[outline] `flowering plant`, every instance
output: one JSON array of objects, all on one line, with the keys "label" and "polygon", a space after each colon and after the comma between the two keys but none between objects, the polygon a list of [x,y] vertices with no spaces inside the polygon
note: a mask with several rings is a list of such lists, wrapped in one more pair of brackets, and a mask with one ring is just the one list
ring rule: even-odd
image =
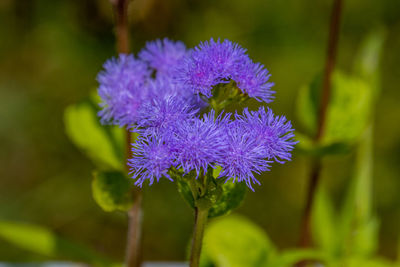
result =
[{"label": "flowering plant", "polygon": [[249,111],[246,106],[242,112],[228,113],[223,111],[237,103],[242,104],[251,97],[260,102],[268,103],[273,100],[272,82],[269,82],[270,75],[262,64],[253,62],[242,47],[228,40],[212,40],[200,43],[197,47],[187,50],[183,43],[165,39],[149,42],[136,59],[133,55],[123,54],[107,61],[98,76],[99,86],[98,92],[102,100],[99,115],[103,123],[115,124],[137,133],[138,137],[132,148],[132,156],[128,161],[131,176],[136,180],[135,185],[142,187],[147,180],[150,185],[164,177],[170,180],[178,180],[179,190],[194,208],[196,213],[196,220],[191,259],[192,266],[198,265],[204,225],[207,218],[227,213],[240,204],[244,191],[225,184],[228,182],[245,184],[254,192],[254,184],[260,185],[256,175],[269,170],[273,162],[283,163],[291,159],[291,152],[296,144],[291,123],[283,116],[275,116],[272,110],[261,105],[257,111]]}]

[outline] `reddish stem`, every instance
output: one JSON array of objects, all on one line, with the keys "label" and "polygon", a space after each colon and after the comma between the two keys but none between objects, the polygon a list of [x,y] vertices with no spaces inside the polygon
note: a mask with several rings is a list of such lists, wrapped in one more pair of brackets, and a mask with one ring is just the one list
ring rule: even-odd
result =
[{"label": "reddish stem", "polygon": [[[327,54],[325,65],[323,80],[322,91],[320,100],[319,113],[316,136],[314,138],[314,143],[319,143],[323,137],[326,123],[326,116],[331,96],[332,80],[332,75],[336,61],[337,49],[339,37],[340,21],[342,9],[342,0],[334,0],[331,16]],[[322,165],[321,158],[316,158],[312,161],[306,201],[301,227],[300,247],[308,247],[312,244],[311,235],[311,213],[315,195],[320,180]],[[298,266],[305,266],[306,262],[298,263]]]},{"label": "reddish stem", "polygon": [[[127,267],[139,267],[141,264],[141,232],[142,210],[141,208],[142,204],[142,191],[135,189],[132,193],[134,197],[133,205],[128,212],[128,217],[129,219],[127,236],[126,255],[125,263]],[[128,11],[129,0],[110,0],[114,8],[116,39],[116,45],[118,54],[124,53],[125,54],[129,53],[129,34]],[[131,157],[131,148],[132,136],[130,131],[126,129],[126,160]],[[129,171],[128,166],[126,164],[127,171]]]}]

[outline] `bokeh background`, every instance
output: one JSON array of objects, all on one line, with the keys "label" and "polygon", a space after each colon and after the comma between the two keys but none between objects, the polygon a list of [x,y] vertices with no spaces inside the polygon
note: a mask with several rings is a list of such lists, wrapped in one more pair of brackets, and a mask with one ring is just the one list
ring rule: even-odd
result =
[{"label": "bokeh background", "polygon": [[[92,247],[116,260],[123,260],[125,248],[126,215],[118,212],[106,213],[94,202],[91,192],[92,164],[68,139],[64,132],[63,113],[67,106],[84,98],[97,87],[95,78],[103,62],[115,54],[112,10],[108,0],[0,0],[0,219],[30,222],[50,228],[60,235]],[[141,49],[147,40],[166,37],[184,41],[189,48],[208,38],[228,38],[247,48],[252,58],[266,65],[275,83],[276,99],[270,106],[279,114],[286,114],[293,122],[295,128],[299,128],[294,105],[300,87],[310,82],[323,68],[325,57],[331,1],[323,0],[135,0],[130,4],[131,48],[135,53]],[[354,56],[362,40],[374,27],[385,27],[386,36],[381,65],[381,96],[377,103],[374,142],[374,208],[380,219],[380,255],[393,259],[396,255],[400,226],[400,89],[400,0],[345,0],[339,47],[337,67],[345,71],[351,71]],[[292,162],[282,165],[274,164],[272,171],[259,178],[262,183],[254,192],[249,192],[244,203],[237,212],[246,216],[265,229],[272,240],[281,248],[295,247],[299,238],[299,227],[308,177],[309,159],[295,151]],[[165,180],[150,187],[144,187],[144,238],[143,251],[145,260],[184,260],[192,226],[192,211],[178,194],[174,183]],[[352,155],[344,157],[329,157],[324,162],[323,178],[339,206],[351,173]],[[13,246],[0,239],[0,261],[28,261],[49,259]]]}]

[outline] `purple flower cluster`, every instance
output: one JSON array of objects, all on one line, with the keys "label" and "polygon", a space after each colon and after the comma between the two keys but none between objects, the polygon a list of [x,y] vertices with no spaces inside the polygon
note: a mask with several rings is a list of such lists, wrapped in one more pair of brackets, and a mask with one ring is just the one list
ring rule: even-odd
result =
[{"label": "purple flower cluster", "polygon": [[[148,178],[152,184],[154,177],[159,180],[163,175],[170,179],[166,174],[171,167],[182,168],[185,174],[194,171],[199,175],[206,172],[209,167],[221,166],[223,170],[219,176],[239,182],[243,181],[253,190],[252,183],[260,184],[254,175],[269,170],[269,164],[276,161],[281,163],[286,160],[290,160],[290,152],[296,143],[293,139],[293,130],[290,122],[283,117],[275,116],[270,109],[266,112],[261,106],[258,111],[248,112],[247,110],[241,115],[236,114],[235,118],[229,114],[216,116],[214,110],[201,116],[190,117],[172,122],[168,130],[160,131],[154,135],[142,135],[133,148],[134,157],[128,163],[135,177],[140,177],[135,184],[142,186],[143,182]],[[158,154],[160,144],[163,150]],[[147,169],[150,165],[154,169]],[[155,153],[155,145],[157,153]]]},{"label": "purple flower cluster", "polygon": [[186,86],[195,93],[200,93],[208,98],[212,96],[212,90],[215,85],[234,81],[239,89],[250,97],[254,98],[258,101],[271,102],[273,98],[273,92],[271,88],[274,84],[268,81],[270,76],[264,66],[259,63],[254,63],[248,56],[245,49],[234,43],[228,40],[221,41],[219,40],[215,41],[212,39],[208,42],[203,42],[192,50],[189,56],[185,57],[176,74],[178,81]]},{"label": "purple flower cluster", "polygon": [[109,123],[118,125],[122,127],[133,127],[138,124],[140,125],[151,119],[147,116],[157,116],[155,108],[150,115],[148,109],[156,103],[172,98],[176,98],[180,99],[181,103],[180,107],[158,107],[161,108],[177,108],[185,111],[192,109],[197,110],[205,104],[200,99],[178,84],[172,82],[171,70],[175,69],[179,62],[187,54],[187,50],[182,42],[174,42],[164,38],[163,42],[159,40],[147,43],[145,47],[139,54],[139,60],[132,55],[121,54],[118,58],[113,58],[105,62],[103,69],[97,76],[99,84],[98,92],[102,100],[101,104],[102,109],[99,113],[102,123]]},{"label": "purple flower cluster", "polygon": [[198,176],[205,175],[209,168],[222,167],[219,178],[246,183],[249,188],[253,190],[253,184],[260,184],[255,175],[269,170],[271,163],[276,162],[283,163],[291,159],[291,152],[295,144],[292,124],[283,116],[275,116],[270,108],[261,107],[256,111],[244,109],[242,114],[216,114],[214,110],[201,114],[203,108],[208,106],[202,99],[211,97],[216,85],[232,83],[245,95],[266,102],[272,101],[272,83],[268,82],[270,76],[264,66],[251,60],[242,47],[227,40],[204,42],[188,52],[183,43],[165,39],[147,43],[137,59],[132,55],[121,55],[116,59],[111,59],[104,64],[104,69],[97,77],[100,84],[98,91],[102,101],[99,115],[103,123],[111,123],[134,130],[139,133],[139,138],[132,147],[133,157],[128,160],[132,176],[136,181],[136,185],[141,186],[147,180],[151,184],[163,177],[172,180],[168,173],[171,168],[181,169],[186,174],[190,172]]}]

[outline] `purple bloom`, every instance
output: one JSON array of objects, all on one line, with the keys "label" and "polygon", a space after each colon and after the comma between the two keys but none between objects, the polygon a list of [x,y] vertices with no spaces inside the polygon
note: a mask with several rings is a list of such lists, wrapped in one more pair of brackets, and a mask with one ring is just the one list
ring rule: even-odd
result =
[{"label": "purple bloom", "polygon": [[137,142],[132,145],[132,151],[133,157],[127,161],[130,167],[132,178],[137,179],[135,185],[142,187],[144,181],[147,179],[150,181],[149,184],[152,185],[154,181],[154,177],[157,181],[163,176],[167,178],[172,181],[170,177],[167,172],[170,167],[173,166],[173,157],[170,145],[162,139],[154,137],[145,136],[140,138]]},{"label": "purple bloom", "polygon": [[236,81],[238,88],[240,89],[250,97],[255,99],[260,102],[264,101],[267,103],[272,102],[274,90],[272,92],[271,87],[275,84],[271,82],[268,82],[270,75],[263,65],[259,63],[254,63],[249,59],[246,63],[238,67],[240,68],[233,75],[232,80]]},{"label": "purple bloom", "polygon": [[278,162],[282,163],[291,159],[291,153],[297,141],[293,140],[294,134],[291,122],[286,120],[285,116],[274,116],[273,111],[269,108],[265,111],[264,107],[260,107],[258,111],[253,111],[249,112],[246,108],[241,116],[236,114],[235,118],[239,121],[252,133],[254,140],[263,145],[267,154],[266,153],[268,159],[273,159]]},{"label": "purple bloom", "polygon": [[137,111],[146,95],[145,84],[150,75],[147,65],[141,61],[135,59],[133,55],[128,55],[122,54],[117,58],[113,58],[105,62],[103,66],[104,70],[98,74],[97,79],[99,83],[98,93],[102,100],[101,104],[102,109],[99,113],[102,123],[112,123],[121,126],[126,126],[134,123]]},{"label": "purple bloom", "polygon": [[255,139],[249,129],[241,125],[243,124],[235,122],[230,123],[226,130],[226,135],[225,139],[227,144],[218,163],[222,167],[223,171],[220,173],[220,177],[227,177],[227,181],[232,178],[234,183],[236,181],[240,182],[244,181],[250,189],[254,191],[252,185],[253,183],[260,184],[260,182],[254,177],[254,173],[260,174],[261,172],[268,171],[270,166],[268,165],[272,161],[267,161],[264,147]]},{"label": "purple bloom", "polygon": [[232,70],[246,58],[245,52],[246,50],[226,39],[222,44],[219,40],[215,41],[212,38],[209,42],[205,41],[193,49],[188,57],[185,58],[177,73],[177,80],[190,88],[193,92],[202,94],[210,98],[212,87],[220,83],[227,83],[232,76]]},{"label": "purple bloom", "polygon": [[148,101],[142,105],[138,112],[137,118],[137,122],[138,132],[145,134],[154,134],[152,135],[160,134],[160,131],[172,131],[172,127],[177,123],[194,118],[198,111],[198,109],[195,109],[178,96],[174,95],[169,95],[164,98],[156,97]]},{"label": "purple bloom", "polygon": [[253,63],[246,53],[246,50],[239,46],[239,45],[228,40],[224,40],[221,44],[220,40],[215,41],[212,39],[208,42],[204,42],[194,48],[188,56],[182,61],[182,65],[176,69],[176,80],[189,88],[195,93],[200,93],[204,95],[208,98],[212,96],[212,90],[215,85],[223,83],[227,83],[232,80],[235,81],[240,90],[259,101],[271,102],[273,91],[270,90],[274,83],[267,82],[270,76],[264,66],[258,63]]},{"label": "purple bloom", "polygon": [[225,145],[224,136],[225,125],[228,122],[230,114],[223,116],[221,115],[214,119],[216,113],[212,110],[210,113],[206,114],[201,118],[196,118],[192,120],[181,121],[175,125],[173,144],[172,146],[175,154],[175,161],[178,167],[183,169],[185,173],[195,170],[198,176],[201,171],[206,172],[208,167],[213,165],[220,157]]},{"label": "purple bloom", "polygon": [[148,63],[150,67],[157,71],[157,75],[169,75],[174,67],[175,68],[178,63],[184,56],[187,52],[184,43],[180,42],[181,41],[174,42],[166,38],[162,40],[156,40],[151,42],[147,42],[145,47],[139,54],[139,58],[144,61]]}]

